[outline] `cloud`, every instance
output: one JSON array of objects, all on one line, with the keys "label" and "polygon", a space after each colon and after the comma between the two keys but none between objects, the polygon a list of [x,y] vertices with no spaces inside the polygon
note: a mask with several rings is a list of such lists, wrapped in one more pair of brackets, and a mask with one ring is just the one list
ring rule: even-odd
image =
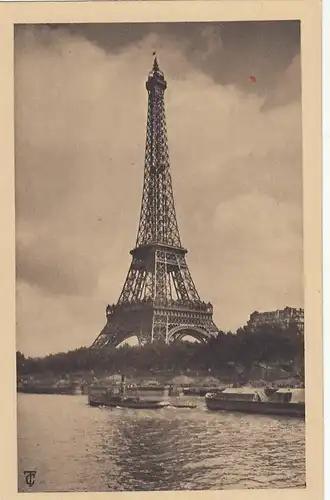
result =
[{"label": "cloud", "polygon": [[44,293],[38,287],[19,281],[17,287],[17,308],[18,312],[16,326],[18,333],[17,348],[27,355],[44,355],[54,352],[62,352],[72,348],[90,345],[91,332],[95,333],[95,329],[101,329],[105,320],[105,315],[92,295],[88,297],[73,296]]},{"label": "cloud", "polygon": [[59,241],[50,234],[33,238],[30,244],[22,244],[18,234],[16,251],[17,263],[17,279],[38,287],[46,292],[54,294],[81,295],[88,295],[93,294],[97,285],[97,277],[92,271],[92,266],[89,265],[91,259],[86,257],[76,249],[66,246],[64,241]]},{"label": "cloud", "polygon": [[292,102],[300,103],[301,97],[301,59],[300,54],[296,54],[292,60],[291,64],[288,67],[282,74],[277,75],[274,88],[265,101],[265,107],[276,106],[282,106]]},{"label": "cloud", "polygon": [[[160,28],[138,26],[129,30],[125,25],[104,31],[104,27],[19,27],[15,37],[15,82],[17,289],[18,347],[28,354],[41,354],[90,344],[103,326],[105,304],[117,301],[130,263],[129,249],[134,248],[141,200],[147,103],[145,80],[152,63],[151,54],[155,48],[169,84],[165,95],[172,175],[179,226],[183,243],[189,249],[188,262],[202,299],[213,302],[217,324],[222,329],[234,329],[244,323],[252,310],[302,304],[301,126],[299,45],[289,37],[280,64],[274,30],[270,29],[267,60],[253,41],[253,29],[242,26],[242,36],[237,43],[233,34],[240,33],[237,23],[233,25],[184,27],[181,41],[178,26],[164,25]],[[255,50],[254,58],[271,83],[252,91],[247,78],[242,81],[239,65],[244,56],[244,40],[250,58]],[[211,62],[220,56],[223,62],[221,78]],[[193,40],[202,40],[196,50],[192,50]],[[267,33],[258,28],[259,35],[267,41]]]}]

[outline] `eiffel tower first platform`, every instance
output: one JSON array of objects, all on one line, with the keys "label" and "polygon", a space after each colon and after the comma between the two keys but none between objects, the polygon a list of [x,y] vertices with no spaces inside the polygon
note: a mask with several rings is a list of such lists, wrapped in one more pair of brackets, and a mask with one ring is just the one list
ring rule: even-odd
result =
[{"label": "eiffel tower first platform", "polygon": [[182,247],[176,217],[172,187],[167,140],[164,101],[164,95],[167,85],[163,74],[155,57],[152,70],[149,74],[146,84],[148,95],[148,109],[143,192],[139,226],[135,248],[131,251],[132,261],[121,293],[117,303],[106,308],[106,325],[91,346],[98,349],[107,346],[116,346],[133,335],[137,337],[140,344],[162,341],[168,343],[173,340],[179,340],[188,335],[202,342],[218,334],[218,330],[212,319],[213,311],[212,305],[201,300],[186,263],[186,249]]}]

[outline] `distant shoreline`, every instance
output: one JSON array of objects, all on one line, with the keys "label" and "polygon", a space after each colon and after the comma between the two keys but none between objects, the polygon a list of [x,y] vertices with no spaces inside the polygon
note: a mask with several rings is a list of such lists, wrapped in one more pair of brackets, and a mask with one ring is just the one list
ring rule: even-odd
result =
[{"label": "distant shoreline", "polygon": [[[240,380],[226,377],[205,375],[203,376],[175,374],[156,374],[154,375],[146,373],[145,375],[127,377],[127,384],[145,385],[151,382],[161,385],[166,385],[184,389],[192,395],[203,395],[207,392],[215,389],[235,386],[272,387],[276,388],[281,387],[298,387],[302,385],[300,380],[296,377],[289,377],[285,379],[269,380],[262,378]],[[91,384],[110,385],[120,382],[120,375],[116,375],[93,377],[89,374],[81,375],[75,377],[71,375],[69,379],[62,379],[58,377],[52,377],[46,380],[39,376],[38,377],[21,377],[17,384],[17,393],[44,394],[87,394],[88,388]]]}]

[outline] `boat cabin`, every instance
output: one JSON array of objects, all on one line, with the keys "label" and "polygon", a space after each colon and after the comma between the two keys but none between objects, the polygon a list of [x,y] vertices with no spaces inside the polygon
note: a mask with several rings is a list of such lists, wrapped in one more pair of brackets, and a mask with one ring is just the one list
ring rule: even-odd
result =
[{"label": "boat cabin", "polygon": [[155,386],[137,385],[118,385],[114,384],[109,386],[103,385],[95,385],[90,386],[88,391],[89,401],[99,401],[101,405],[110,398],[124,396],[127,398],[132,398],[152,402],[164,400],[168,397],[169,393],[168,387],[153,385]]},{"label": "boat cabin", "polygon": [[298,388],[280,388],[270,397],[270,401],[272,402],[293,403],[305,403],[305,393],[304,389]]},{"label": "boat cabin", "polygon": [[216,400],[237,401],[250,401],[259,402],[267,400],[264,389],[260,388],[241,387],[239,388],[227,388],[220,392],[216,393]]},{"label": "boat cabin", "polygon": [[127,388],[125,392],[126,396],[131,396],[148,401],[159,401],[165,399],[169,395],[169,391],[167,387],[157,386],[152,387],[140,386],[133,387]]}]

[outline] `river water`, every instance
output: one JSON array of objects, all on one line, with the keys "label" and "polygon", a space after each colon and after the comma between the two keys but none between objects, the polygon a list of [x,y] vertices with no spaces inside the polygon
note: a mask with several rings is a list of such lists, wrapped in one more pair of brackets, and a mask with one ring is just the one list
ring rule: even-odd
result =
[{"label": "river water", "polygon": [[[203,397],[194,399],[199,406],[195,409],[166,408],[159,410],[141,410],[101,408],[88,407],[86,396],[71,396],[18,394],[18,482],[20,492],[125,491],[223,489],[305,487],[305,425],[303,420],[291,418],[238,414],[222,412],[211,412],[205,409]],[[25,470],[36,470],[35,484],[31,487],[25,485]]]}]

